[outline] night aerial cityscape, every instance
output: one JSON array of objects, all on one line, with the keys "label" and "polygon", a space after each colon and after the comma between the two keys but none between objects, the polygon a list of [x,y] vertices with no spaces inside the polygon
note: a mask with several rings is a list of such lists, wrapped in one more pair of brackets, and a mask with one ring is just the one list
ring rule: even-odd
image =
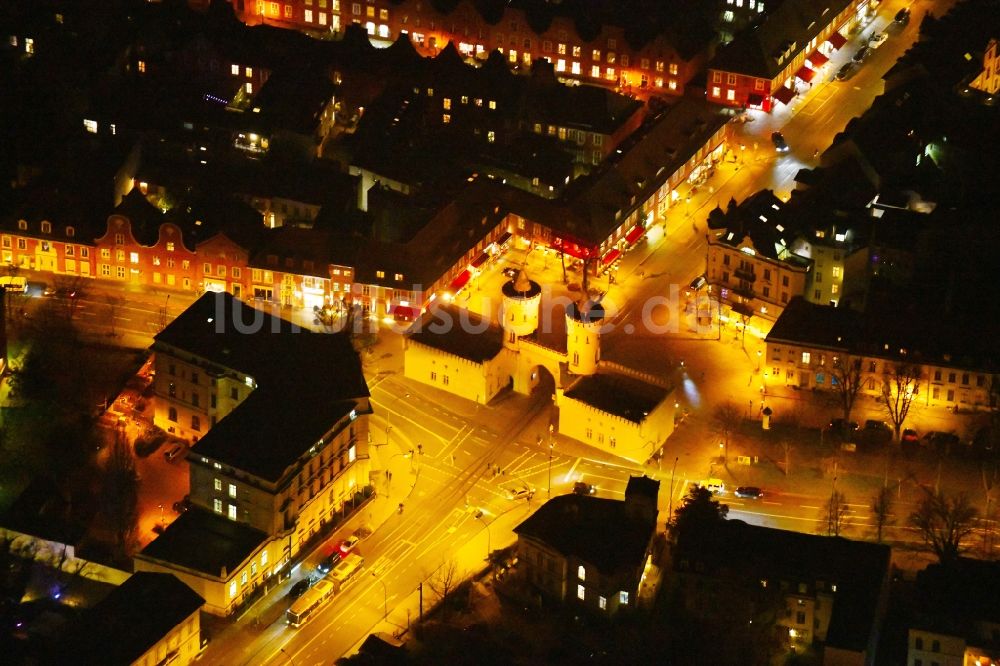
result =
[{"label": "night aerial cityscape", "polygon": [[3,0],[0,16],[0,664],[239,666],[560,664],[1000,666],[1000,48],[1000,0]]}]

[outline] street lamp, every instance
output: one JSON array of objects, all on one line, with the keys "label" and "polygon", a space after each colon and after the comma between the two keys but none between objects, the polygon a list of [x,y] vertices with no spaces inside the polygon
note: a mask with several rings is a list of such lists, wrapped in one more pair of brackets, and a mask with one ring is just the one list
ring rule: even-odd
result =
[{"label": "street lamp", "polygon": [[761,361],[762,351],[758,349],[756,353],[757,355],[757,365],[756,370],[759,374],[761,367]]},{"label": "street lamp", "polygon": [[547,498],[551,499],[551,473],[554,443],[552,439],[554,427],[550,423],[549,430],[549,445],[548,468]]},{"label": "street lamp", "polygon": [[674,482],[676,466],[680,456],[676,456],[671,471],[670,492],[668,506],[668,516],[667,523],[670,524],[673,519],[672,507],[673,501]]},{"label": "street lamp", "polygon": [[292,660],[291,656],[286,652],[284,648],[279,648],[279,651],[287,658],[290,663],[294,666],[295,664],[294,660]]},{"label": "street lamp", "polygon": [[384,621],[387,621],[387,589],[385,583],[377,575],[375,571],[371,572],[373,578],[375,578],[378,582],[382,584],[384,593]]},{"label": "street lamp", "polygon": [[481,508],[474,515],[474,517],[482,522],[486,529],[487,537],[487,555],[486,560],[489,561],[491,552],[492,552],[491,545],[491,533],[489,527],[489,523],[486,522],[484,518],[484,512]]}]

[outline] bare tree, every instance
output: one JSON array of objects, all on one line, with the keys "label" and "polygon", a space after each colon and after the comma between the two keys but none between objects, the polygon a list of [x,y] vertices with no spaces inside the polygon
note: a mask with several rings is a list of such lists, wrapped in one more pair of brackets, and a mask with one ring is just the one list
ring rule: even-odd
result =
[{"label": "bare tree", "polygon": [[989,559],[992,551],[993,524],[991,521],[992,512],[991,507],[993,501],[992,492],[1000,478],[1000,470],[998,470],[997,464],[993,463],[991,471],[987,469],[986,463],[981,467],[983,487],[985,498],[985,522],[983,540],[984,557]]},{"label": "bare tree", "polygon": [[786,477],[790,475],[791,463],[791,456],[793,448],[793,443],[791,437],[786,436],[781,439],[780,443],[782,450],[784,462],[783,469],[784,474]]},{"label": "bare tree", "polygon": [[428,579],[428,583],[433,592],[437,595],[442,608],[442,612],[446,616],[448,612],[448,602],[450,597],[458,583],[458,568],[455,560],[448,560],[441,565]]},{"label": "bare tree", "polygon": [[921,376],[920,367],[906,362],[892,365],[891,369],[884,377],[879,398],[893,426],[895,441],[899,443],[901,430],[919,390]]},{"label": "bare tree", "polygon": [[728,451],[731,437],[742,422],[741,408],[731,401],[727,401],[717,405],[713,412],[712,418],[715,432],[723,438],[724,454],[723,464],[728,465]]},{"label": "bare tree", "polygon": [[849,509],[847,504],[845,495],[838,490],[834,489],[824,506],[824,510],[827,524],[827,536],[839,536],[843,527]]},{"label": "bare tree", "polygon": [[871,499],[870,508],[876,529],[876,542],[882,543],[884,528],[891,523],[892,518],[891,513],[893,506],[892,488],[884,484]]},{"label": "bare tree", "polygon": [[130,555],[135,542],[138,529],[138,501],[139,479],[136,469],[134,456],[123,433],[120,428],[111,446],[105,468],[101,496],[101,511],[103,519],[113,540],[117,557],[125,559]]},{"label": "bare tree", "polygon": [[841,356],[835,356],[829,372],[834,390],[845,421],[849,422],[854,405],[862,384],[862,358],[849,354]]},{"label": "bare tree", "polygon": [[924,540],[938,557],[941,562],[954,561],[963,551],[963,541],[971,535],[978,512],[965,492],[950,496],[937,492],[928,492],[918,505],[917,509],[909,516],[909,523],[918,530]]}]

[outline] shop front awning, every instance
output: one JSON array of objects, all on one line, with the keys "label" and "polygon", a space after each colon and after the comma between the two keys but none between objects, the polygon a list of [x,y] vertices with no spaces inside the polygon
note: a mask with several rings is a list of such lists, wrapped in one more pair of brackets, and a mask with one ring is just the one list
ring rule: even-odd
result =
[{"label": "shop front awning", "polygon": [[629,231],[625,238],[626,242],[630,245],[634,244],[645,232],[645,228],[640,225],[636,225],[633,229]]},{"label": "shop front awning", "polygon": [[819,51],[817,50],[812,53],[808,56],[807,60],[811,65],[814,70],[824,65],[829,62],[829,58]]},{"label": "shop front awning", "polygon": [[553,249],[578,259],[585,260],[590,258],[593,254],[590,248],[578,243],[557,237],[553,241],[552,245]]},{"label": "shop front awning", "polygon": [[749,107],[754,108],[759,108],[762,104],[764,99],[762,95],[756,93],[752,93],[748,95],[747,103]]},{"label": "shop front awning", "polygon": [[815,78],[816,72],[808,67],[806,66],[801,66],[794,76],[807,83],[811,82]]},{"label": "shop front awning", "polygon": [[489,260],[490,256],[488,252],[482,252],[477,258],[473,260],[471,264],[473,268],[479,268]]},{"label": "shop front awning", "polygon": [[607,265],[611,263],[617,259],[621,254],[620,250],[616,249],[612,249],[603,256],[602,261],[602,265]]},{"label": "shop front awning", "polygon": [[795,91],[790,88],[782,86],[773,95],[774,99],[783,104],[788,105],[796,95]]},{"label": "shop front awning", "polygon": [[471,273],[469,270],[465,270],[456,277],[451,283],[450,287],[453,292],[457,292],[458,291],[467,284],[471,277]]},{"label": "shop front awning", "polygon": [[836,31],[831,34],[827,41],[832,46],[834,50],[838,50],[844,46],[847,42],[847,40],[840,32]]}]

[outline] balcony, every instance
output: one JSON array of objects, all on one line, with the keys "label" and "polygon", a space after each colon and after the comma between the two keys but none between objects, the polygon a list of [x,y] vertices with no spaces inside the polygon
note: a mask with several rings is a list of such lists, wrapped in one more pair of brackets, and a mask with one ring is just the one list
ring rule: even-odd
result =
[{"label": "balcony", "polygon": [[737,278],[749,282],[755,282],[756,276],[752,269],[748,269],[740,267],[736,269],[733,274]]},{"label": "balcony", "polygon": [[748,300],[753,300],[755,296],[752,286],[744,284],[740,284],[739,286],[733,288],[732,292]]}]

